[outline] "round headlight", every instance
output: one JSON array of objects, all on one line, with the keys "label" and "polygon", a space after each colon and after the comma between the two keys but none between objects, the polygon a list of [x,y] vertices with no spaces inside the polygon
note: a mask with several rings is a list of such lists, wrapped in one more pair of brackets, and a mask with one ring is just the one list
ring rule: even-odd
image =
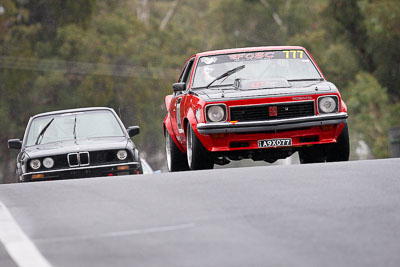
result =
[{"label": "round headlight", "polygon": [[218,105],[216,105],[208,108],[207,112],[207,116],[209,120],[209,121],[213,122],[217,122],[222,121],[225,117],[225,111],[223,107]]},{"label": "round headlight", "polygon": [[30,161],[30,167],[35,170],[39,169],[41,167],[41,163],[40,160],[36,159],[34,159]]},{"label": "round headlight", "polygon": [[120,160],[125,160],[127,157],[127,152],[124,150],[119,150],[117,153],[117,158]]},{"label": "round headlight", "polygon": [[331,97],[325,97],[321,99],[320,98],[319,104],[319,108],[320,112],[325,113],[331,113],[335,111],[336,109],[336,101]]},{"label": "round headlight", "polygon": [[48,168],[52,168],[54,165],[54,160],[52,158],[48,157],[44,159],[43,162],[44,167]]}]

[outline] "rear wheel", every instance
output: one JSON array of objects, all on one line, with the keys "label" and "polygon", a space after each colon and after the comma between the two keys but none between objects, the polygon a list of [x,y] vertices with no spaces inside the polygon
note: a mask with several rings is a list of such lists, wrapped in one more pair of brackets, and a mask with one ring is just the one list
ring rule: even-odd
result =
[{"label": "rear wheel", "polygon": [[186,156],[177,146],[170,135],[168,131],[169,130],[166,130],[165,139],[166,150],[167,160],[168,170],[171,172],[184,171],[189,169],[186,158]]},{"label": "rear wheel", "polygon": [[350,151],[350,146],[348,128],[348,127],[346,123],[336,143],[330,144],[327,147],[327,162],[346,161],[350,160],[349,159]]},{"label": "rear wheel", "polygon": [[207,151],[199,140],[193,130],[190,124],[188,122],[187,129],[187,161],[188,165],[191,170],[212,169],[214,165],[214,159],[211,153]]}]

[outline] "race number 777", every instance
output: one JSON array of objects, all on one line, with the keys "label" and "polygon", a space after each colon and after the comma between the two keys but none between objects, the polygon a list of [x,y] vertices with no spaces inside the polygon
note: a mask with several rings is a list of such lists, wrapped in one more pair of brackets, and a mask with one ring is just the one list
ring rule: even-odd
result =
[{"label": "race number 777", "polygon": [[288,50],[284,51],[281,51],[286,54],[286,59],[292,58],[293,59],[299,58],[301,59],[303,58],[303,54],[304,52],[300,50]]}]

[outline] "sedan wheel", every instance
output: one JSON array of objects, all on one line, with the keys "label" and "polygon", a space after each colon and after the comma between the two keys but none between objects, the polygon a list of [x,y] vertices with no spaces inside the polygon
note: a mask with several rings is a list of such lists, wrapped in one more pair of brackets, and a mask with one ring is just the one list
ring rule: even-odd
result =
[{"label": "sedan wheel", "polygon": [[212,153],[206,150],[195,134],[189,123],[187,129],[187,159],[188,165],[191,170],[212,169],[214,165],[214,159]]},{"label": "sedan wheel", "polygon": [[186,156],[177,146],[170,135],[167,129],[166,131],[165,138],[165,142],[167,161],[168,170],[171,172],[182,171],[189,170],[189,168],[187,164]]},{"label": "sedan wheel", "polygon": [[324,147],[321,145],[313,145],[313,146],[305,148],[299,151],[299,155],[300,161],[301,164],[316,163],[321,163],[326,161],[326,157]]},{"label": "sedan wheel", "polygon": [[337,143],[327,145],[327,162],[346,161],[350,160],[349,159],[350,151],[350,145],[348,127],[346,123],[337,141]]}]

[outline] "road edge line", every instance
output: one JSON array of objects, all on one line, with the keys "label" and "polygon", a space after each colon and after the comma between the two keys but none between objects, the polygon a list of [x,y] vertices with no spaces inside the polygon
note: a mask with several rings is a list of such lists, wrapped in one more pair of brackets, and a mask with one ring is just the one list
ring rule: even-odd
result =
[{"label": "road edge line", "polygon": [[21,229],[5,205],[0,201],[0,242],[3,244],[9,255],[19,267],[52,267],[52,265],[47,261],[34,244]]}]

